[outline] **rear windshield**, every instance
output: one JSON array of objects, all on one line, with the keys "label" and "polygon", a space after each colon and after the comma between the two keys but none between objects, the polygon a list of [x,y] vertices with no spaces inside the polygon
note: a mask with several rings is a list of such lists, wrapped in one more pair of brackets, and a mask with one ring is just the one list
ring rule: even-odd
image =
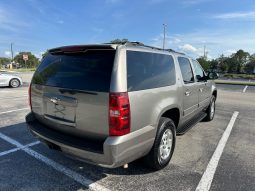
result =
[{"label": "rear windshield", "polygon": [[68,54],[64,55],[56,54],[48,54],[43,60],[36,71],[33,78],[32,83],[41,85],[58,87],[70,89],[93,91],[108,92],[110,89],[110,85],[111,75],[115,54],[115,50],[89,50],[82,54]]}]

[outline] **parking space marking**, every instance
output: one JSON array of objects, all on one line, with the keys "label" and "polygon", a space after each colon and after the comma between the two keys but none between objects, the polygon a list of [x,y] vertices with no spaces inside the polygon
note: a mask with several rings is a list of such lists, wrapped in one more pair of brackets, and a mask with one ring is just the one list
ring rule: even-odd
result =
[{"label": "parking space marking", "polygon": [[245,93],[248,87],[248,85],[246,85],[243,90],[243,93]]},{"label": "parking space marking", "polygon": [[5,100],[12,99],[10,100],[17,99],[26,98],[29,96],[27,95],[22,95],[18,97],[3,97],[5,98],[1,97],[0,96],[0,100]]},{"label": "parking space marking", "polygon": [[0,112],[0,115],[14,112],[26,110],[31,109],[29,108],[20,108],[22,109],[11,110],[3,112]]},{"label": "parking space marking", "polygon": [[[16,147],[18,148],[11,149],[6,151],[0,152],[0,157],[6,155],[10,153],[16,152],[17,151],[22,149],[20,148]],[[22,148],[25,148],[30,147],[36,145],[40,143],[40,141],[36,141],[36,142],[31,143],[23,146]],[[1,134],[0,136],[1,138]]]},{"label": "parking space marking", "polygon": [[50,166],[59,172],[63,174],[64,174],[70,178],[83,185],[92,190],[97,191],[110,191],[110,190],[87,178],[74,171],[73,171],[62,165],[54,161],[35,151],[23,145],[15,140],[1,133],[0,134],[0,138],[14,145],[18,148],[19,148],[31,156]]},{"label": "parking space marking", "polygon": [[235,111],[232,116],[230,121],[219,142],[215,151],[212,156],[204,173],[196,189],[196,191],[209,191],[211,186],[216,169],[218,165],[219,160],[223,152],[225,146],[229,137],[235,122],[239,113],[240,112]]}]

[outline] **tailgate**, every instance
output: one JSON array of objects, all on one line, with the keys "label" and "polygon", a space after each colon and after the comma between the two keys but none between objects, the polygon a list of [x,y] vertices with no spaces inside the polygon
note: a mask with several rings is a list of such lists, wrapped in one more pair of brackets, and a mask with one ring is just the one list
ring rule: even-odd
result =
[{"label": "tailgate", "polygon": [[32,110],[35,114],[36,118],[42,123],[54,129],[77,136],[93,138],[99,139],[103,139],[108,136],[109,132],[108,123],[108,110],[109,94],[111,78],[111,74],[113,66],[115,54],[115,50],[86,50],[85,52],[73,53],[72,54],[60,53],[55,54],[51,53],[45,57],[35,73],[32,82],[31,90]]}]

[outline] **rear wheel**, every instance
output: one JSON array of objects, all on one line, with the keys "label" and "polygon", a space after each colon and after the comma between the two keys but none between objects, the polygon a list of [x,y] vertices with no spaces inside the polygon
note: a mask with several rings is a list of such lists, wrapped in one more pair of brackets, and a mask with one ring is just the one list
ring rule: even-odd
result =
[{"label": "rear wheel", "polygon": [[15,88],[19,87],[20,85],[20,81],[18,79],[14,78],[15,79],[11,79],[10,82],[10,87]]},{"label": "rear wheel", "polygon": [[162,117],[160,120],[157,134],[152,148],[148,155],[144,157],[146,164],[150,167],[156,170],[159,170],[167,166],[170,161],[171,158],[174,151],[176,138],[175,124],[172,120],[168,118]]},{"label": "rear wheel", "polygon": [[212,121],[214,117],[215,113],[215,98],[214,94],[211,98],[210,104],[207,109],[206,112],[207,116],[202,120],[204,121]]}]

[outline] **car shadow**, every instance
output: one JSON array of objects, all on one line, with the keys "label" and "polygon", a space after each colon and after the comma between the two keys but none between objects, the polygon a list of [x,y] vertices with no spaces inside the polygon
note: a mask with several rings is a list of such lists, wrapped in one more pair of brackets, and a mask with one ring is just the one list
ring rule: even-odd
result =
[{"label": "car shadow", "polygon": [[[27,82],[22,82],[24,83],[20,86],[18,87],[16,88],[24,87],[29,87],[29,84],[31,83]],[[15,88],[13,88],[9,86],[0,86],[0,89],[17,89]]]},{"label": "car shadow", "polygon": [[[111,169],[98,166],[86,163],[70,157],[59,151],[51,150],[47,146],[43,144],[38,144],[40,145],[33,146],[31,149],[64,166],[71,169],[80,174],[87,177],[93,181],[97,181],[106,178],[107,174],[114,175],[142,175],[151,173],[155,172],[153,170],[145,166],[142,159],[140,159],[130,163],[127,168],[120,167]],[[0,128],[0,132],[7,136],[24,145],[37,141],[36,137],[33,137],[27,128],[26,123],[22,122],[24,123],[20,123]]]}]

